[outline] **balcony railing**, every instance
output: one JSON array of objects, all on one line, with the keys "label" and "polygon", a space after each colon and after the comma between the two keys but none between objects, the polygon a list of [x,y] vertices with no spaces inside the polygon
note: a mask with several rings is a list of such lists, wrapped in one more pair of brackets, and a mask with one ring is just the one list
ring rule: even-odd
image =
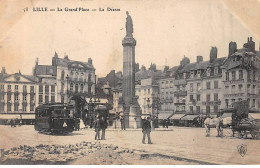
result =
[{"label": "balcony railing", "polygon": [[234,93],[230,94],[224,94],[225,99],[226,98],[231,97],[240,97],[244,95],[244,93]]},{"label": "balcony railing", "polygon": [[225,85],[228,84],[234,84],[243,83],[244,81],[244,79],[240,79],[236,80],[224,81],[223,81]]},{"label": "balcony railing", "polygon": [[187,96],[187,91],[175,91],[174,94],[175,97],[183,96]]}]

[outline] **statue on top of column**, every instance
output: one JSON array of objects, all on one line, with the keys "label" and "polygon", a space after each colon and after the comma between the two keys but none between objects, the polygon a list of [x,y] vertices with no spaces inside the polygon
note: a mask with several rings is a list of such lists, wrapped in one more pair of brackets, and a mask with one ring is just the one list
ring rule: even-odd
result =
[{"label": "statue on top of column", "polygon": [[128,37],[132,37],[133,29],[133,25],[132,21],[131,16],[130,16],[128,11],[126,11],[127,16],[126,21],[126,36]]}]

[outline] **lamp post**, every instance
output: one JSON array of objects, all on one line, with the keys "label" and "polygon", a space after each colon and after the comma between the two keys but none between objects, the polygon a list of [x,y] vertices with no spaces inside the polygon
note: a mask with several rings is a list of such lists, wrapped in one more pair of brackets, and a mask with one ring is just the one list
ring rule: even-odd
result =
[{"label": "lamp post", "polygon": [[69,95],[68,92],[68,82],[69,78],[68,73],[66,77],[67,85],[67,93],[66,91],[67,95],[67,103],[69,103],[68,100]]}]

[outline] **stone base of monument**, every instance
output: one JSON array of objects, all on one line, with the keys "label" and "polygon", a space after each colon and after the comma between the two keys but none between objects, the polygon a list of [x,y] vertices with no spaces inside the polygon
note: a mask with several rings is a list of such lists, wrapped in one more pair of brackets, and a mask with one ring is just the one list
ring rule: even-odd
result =
[{"label": "stone base of monument", "polygon": [[129,119],[129,128],[135,128],[133,129],[141,128],[141,113],[140,106],[138,105],[132,105],[130,106]]}]

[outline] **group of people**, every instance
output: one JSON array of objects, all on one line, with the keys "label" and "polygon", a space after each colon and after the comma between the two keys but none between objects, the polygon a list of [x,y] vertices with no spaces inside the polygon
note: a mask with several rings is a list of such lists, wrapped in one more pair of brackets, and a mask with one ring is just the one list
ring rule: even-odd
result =
[{"label": "group of people", "polygon": [[[107,120],[102,116],[97,116],[95,121],[94,122],[93,127],[95,131],[95,140],[100,140],[100,130],[101,132],[101,140],[105,140],[105,131],[107,127]],[[145,118],[144,118],[142,122],[142,130],[143,136],[142,143],[145,144],[145,141],[147,135],[148,143],[148,144],[152,144],[150,135],[151,131],[151,118],[149,117]],[[122,116],[120,120],[121,122],[121,129],[124,130],[125,130],[125,120]]]},{"label": "group of people", "polygon": [[101,132],[101,140],[105,140],[105,131],[107,127],[108,123],[107,125],[107,121],[103,116],[99,117],[101,116],[97,116],[93,126],[95,130],[96,134],[95,135],[95,140],[100,140],[100,130]]}]

